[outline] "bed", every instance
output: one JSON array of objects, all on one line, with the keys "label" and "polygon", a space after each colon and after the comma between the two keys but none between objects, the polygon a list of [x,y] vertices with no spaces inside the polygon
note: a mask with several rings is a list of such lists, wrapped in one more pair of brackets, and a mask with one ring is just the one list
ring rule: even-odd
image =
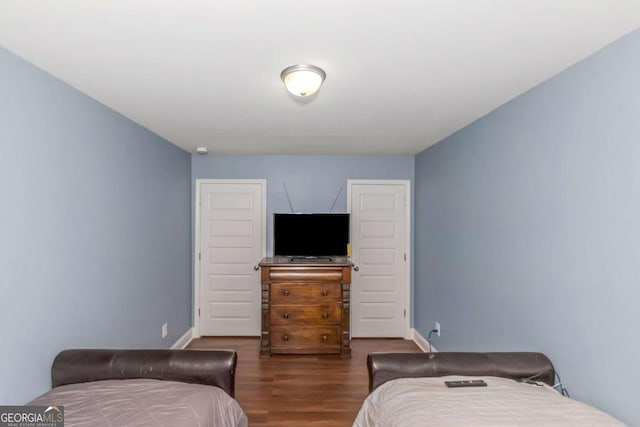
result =
[{"label": "bed", "polygon": [[248,423],[247,418],[234,397],[237,356],[234,351],[226,350],[205,351],[193,350],[130,350],[75,349],[64,351],[57,355],[52,366],[52,389],[26,405],[64,406],[65,426],[185,426],[246,427]]},{"label": "bed", "polygon": [[[555,371],[551,362],[544,354],[527,352],[505,353],[373,353],[368,356],[369,386],[370,393],[363,404],[354,423],[354,427],[463,426],[524,426],[620,426],[625,424],[589,405],[564,396],[554,389]],[[487,386],[447,388],[444,381],[467,381],[484,380]]]}]

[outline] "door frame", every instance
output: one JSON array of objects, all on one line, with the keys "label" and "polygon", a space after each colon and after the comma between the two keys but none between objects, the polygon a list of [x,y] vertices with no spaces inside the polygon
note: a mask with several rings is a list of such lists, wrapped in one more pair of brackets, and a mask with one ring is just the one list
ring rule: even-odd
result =
[{"label": "door frame", "polygon": [[[266,255],[266,226],[267,228],[266,191],[267,183],[266,179],[195,179],[194,222],[194,244],[193,261],[194,268],[193,275],[193,338],[200,338],[200,314],[199,316],[201,285],[200,274],[201,260],[199,255],[200,251],[200,218],[201,186],[204,184],[260,184],[262,201],[261,212],[263,221],[261,233],[262,241],[261,256],[263,259]],[[261,300],[261,292],[257,292],[258,298],[257,303],[260,304]]]},{"label": "door frame", "polygon": [[385,180],[373,179],[369,180],[365,179],[349,179],[347,182],[347,210],[351,218],[352,194],[352,185],[403,185],[405,190],[406,210],[406,233],[405,252],[407,256],[407,260],[405,264],[405,281],[404,285],[405,301],[404,301],[406,312],[404,327],[404,339],[413,339],[411,327],[411,259],[411,244],[412,240],[411,227],[411,214],[412,210],[411,189],[411,180]]}]

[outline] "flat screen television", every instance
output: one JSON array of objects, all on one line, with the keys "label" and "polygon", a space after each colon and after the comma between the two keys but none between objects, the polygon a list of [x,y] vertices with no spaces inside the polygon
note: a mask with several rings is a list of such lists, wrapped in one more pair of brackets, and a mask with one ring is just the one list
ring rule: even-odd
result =
[{"label": "flat screen television", "polygon": [[307,257],[311,258],[318,257],[347,256],[349,239],[349,214],[343,213],[326,213],[296,214],[274,213],[274,256]]}]

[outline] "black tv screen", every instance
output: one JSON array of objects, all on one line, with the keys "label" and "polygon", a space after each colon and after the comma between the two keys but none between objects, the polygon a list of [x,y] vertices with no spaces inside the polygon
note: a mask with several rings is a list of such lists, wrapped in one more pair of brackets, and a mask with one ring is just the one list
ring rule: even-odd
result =
[{"label": "black tv screen", "polygon": [[349,214],[322,214],[318,213],[308,214],[294,214],[274,213],[274,256],[324,257],[335,256],[348,256],[347,249],[349,241]]}]

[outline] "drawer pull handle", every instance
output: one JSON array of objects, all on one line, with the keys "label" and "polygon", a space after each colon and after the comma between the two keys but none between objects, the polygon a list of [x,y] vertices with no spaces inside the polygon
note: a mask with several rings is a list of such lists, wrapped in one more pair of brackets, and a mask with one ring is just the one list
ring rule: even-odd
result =
[{"label": "drawer pull handle", "polygon": [[284,342],[285,341],[288,341],[289,340],[289,336],[285,334],[283,337]]},{"label": "drawer pull handle", "polygon": [[323,343],[327,343],[328,339],[328,336],[326,335],[322,335],[322,339]]},{"label": "drawer pull handle", "polygon": [[285,296],[289,296],[289,291],[287,290],[285,290],[281,293]]},{"label": "drawer pull handle", "polygon": [[284,319],[289,319],[289,315],[288,313],[284,313],[283,316]]},{"label": "drawer pull handle", "polygon": [[329,292],[327,290],[323,290],[321,293],[322,296],[328,296]]},{"label": "drawer pull handle", "polygon": [[323,313],[322,316],[322,318],[326,320],[329,317],[327,313]]}]

